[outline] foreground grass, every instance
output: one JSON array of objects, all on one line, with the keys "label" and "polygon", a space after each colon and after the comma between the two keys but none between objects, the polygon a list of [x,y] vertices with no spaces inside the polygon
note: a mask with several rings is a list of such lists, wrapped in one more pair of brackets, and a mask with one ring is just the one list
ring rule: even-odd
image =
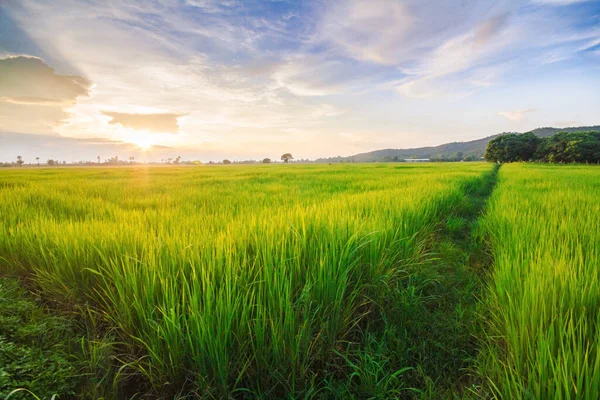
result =
[{"label": "foreground grass", "polygon": [[10,399],[91,398],[95,399],[104,398],[107,392],[121,397],[131,394],[111,387],[115,365],[115,344],[108,330],[104,329],[100,332],[87,315],[59,310],[52,304],[46,304],[42,298],[28,291],[23,282],[12,278],[0,278],[0,399]]},{"label": "foreground grass", "polygon": [[[26,294],[23,288],[18,285],[16,281],[7,279],[0,279],[0,399],[4,399],[14,390],[20,388],[26,389],[48,398],[55,394],[74,395],[77,389],[76,367],[70,358],[69,345],[76,346],[76,342],[64,338],[72,338],[76,325],[66,318],[55,317],[48,315],[33,297]],[[10,398],[28,398],[24,392],[19,394],[15,393]]]},{"label": "foreground grass", "polygon": [[[440,383],[437,374],[456,371],[468,356],[443,352],[453,344],[441,335],[426,336],[429,329],[441,328],[443,311],[461,312],[460,288],[453,294],[435,292],[443,269],[416,275],[443,223],[452,231],[463,229],[457,210],[464,206],[469,185],[480,184],[490,164],[414,165],[278,166],[216,168],[156,168],[7,171],[0,176],[0,250],[3,272],[27,276],[46,298],[76,311],[87,307],[94,323],[116,332],[117,371],[112,380],[152,395],[257,398],[383,398],[431,394],[452,379]],[[462,344],[466,319],[461,319],[455,336]],[[418,313],[425,312],[440,323],[436,327]],[[459,362],[447,362],[457,355]]]},{"label": "foreground grass", "polygon": [[513,164],[502,168],[498,189],[491,198],[489,210],[482,222],[483,231],[491,240],[494,264],[489,290],[485,300],[490,319],[487,347],[480,357],[480,372],[488,379],[487,383],[494,397],[509,399],[599,399],[600,393],[600,170],[596,167]]}]

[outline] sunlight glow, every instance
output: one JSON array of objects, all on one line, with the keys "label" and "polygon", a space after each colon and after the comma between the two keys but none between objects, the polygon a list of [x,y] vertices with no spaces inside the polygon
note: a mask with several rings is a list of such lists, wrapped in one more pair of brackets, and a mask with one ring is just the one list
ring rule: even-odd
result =
[{"label": "sunlight glow", "polygon": [[128,134],[124,140],[137,146],[144,151],[148,150],[154,144],[151,136],[146,133],[139,133],[135,132],[137,133],[132,133]]}]

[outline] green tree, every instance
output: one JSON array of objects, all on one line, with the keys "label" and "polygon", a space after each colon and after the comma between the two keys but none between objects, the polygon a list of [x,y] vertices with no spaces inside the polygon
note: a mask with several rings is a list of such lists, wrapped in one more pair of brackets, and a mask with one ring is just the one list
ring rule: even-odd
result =
[{"label": "green tree", "polygon": [[484,157],[489,161],[505,163],[504,162],[531,161],[538,150],[540,139],[532,133],[526,133],[524,134],[506,134],[499,136],[488,143]]},{"label": "green tree", "polygon": [[550,137],[546,138],[540,146],[536,155],[536,159],[540,161],[555,163],[596,163],[600,162],[600,132],[560,132]]},{"label": "green tree", "polygon": [[546,138],[536,137],[533,133],[519,134],[507,134],[498,137],[489,142],[486,150],[485,157],[488,161],[497,162],[530,161],[537,161],[553,163],[600,163],[600,132],[560,132]]},{"label": "green tree", "polygon": [[271,159],[269,158],[264,158],[262,161],[263,164],[267,164],[271,163]]},{"label": "green tree", "polygon": [[283,163],[287,163],[290,162],[288,161],[293,159],[293,157],[291,153],[286,153],[281,156],[281,160],[285,162]]}]

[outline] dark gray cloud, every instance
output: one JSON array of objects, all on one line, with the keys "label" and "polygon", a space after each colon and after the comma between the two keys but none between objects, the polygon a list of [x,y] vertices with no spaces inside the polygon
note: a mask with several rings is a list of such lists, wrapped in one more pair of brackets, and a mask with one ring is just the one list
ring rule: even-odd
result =
[{"label": "dark gray cloud", "polygon": [[89,80],[81,76],[61,75],[57,73],[41,59],[32,57],[18,56],[0,59],[0,100],[17,104],[28,104],[57,105],[74,103],[79,96],[88,96],[91,85]]},{"label": "dark gray cloud", "polygon": [[178,118],[182,116],[181,114],[167,113],[142,114],[113,112],[107,111],[103,111],[102,114],[110,117],[113,119],[108,123],[113,124],[119,124],[126,127],[138,130],[146,130],[155,132],[170,133],[177,133],[179,129]]},{"label": "dark gray cloud", "polygon": [[17,56],[0,59],[0,122],[3,130],[26,132],[53,133],[54,129],[64,123],[69,117],[66,107],[73,105],[79,97],[88,95],[91,84],[89,80],[81,76],[64,75],[58,74],[52,68],[39,58],[24,56]]}]

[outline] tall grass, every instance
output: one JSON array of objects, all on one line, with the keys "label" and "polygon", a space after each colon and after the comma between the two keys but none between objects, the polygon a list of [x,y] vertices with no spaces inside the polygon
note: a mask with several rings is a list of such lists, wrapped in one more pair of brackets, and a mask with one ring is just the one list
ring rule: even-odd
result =
[{"label": "tall grass", "polygon": [[[124,366],[137,369],[157,394],[194,394],[215,397],[255,397],[316,396],[335,379],[354,379],[363,364],[374,362],[379,370],[387,364],[364,353],[354,359],[349,350],[367,336],[365,319],[385,312],[384,292],[409,266],[418,263],[440,220],[460,204],[466,185],[490,170],[489,164],[432,165],[258,166],[254,167],[46,169],[35,171],[2,171],[0,181],[0,271],[30,276],[44,295],[63,304],[87,304],[117,331],[129,350],[120,360]],[[401,368],[397,368],[374,380],[384,395],[402,390]],[[366,377],[362,377],[361,386],[370,387]]]},{"label": "tall grass", "polygon": [[491,239],[494,263],[489,293],[486,301],[491,320],[487,349],[480,358],[482,372],[486,377],[495,397],[509,399],[600,399],[600,171],[597,167],[532,165],[514,164],[503,167],[500,173],[500,184],[490,200],[488,212],[482,222],[483,228]]}]

